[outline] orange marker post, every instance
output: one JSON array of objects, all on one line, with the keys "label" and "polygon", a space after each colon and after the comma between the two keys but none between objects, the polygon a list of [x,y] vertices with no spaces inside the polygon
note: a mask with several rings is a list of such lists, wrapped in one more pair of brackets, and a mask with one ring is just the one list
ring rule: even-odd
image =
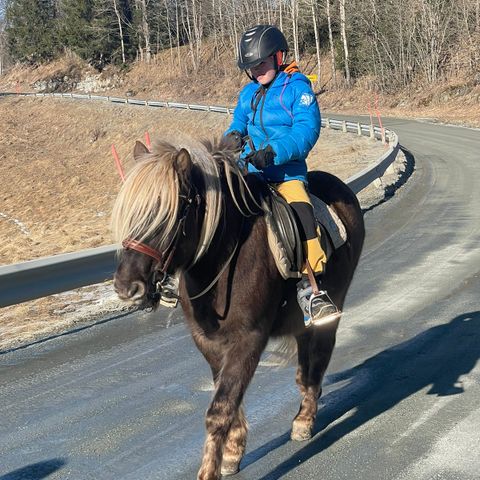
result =
[{"label": "orange marker post", "polygon": [[150,137],[148,131],[145,132],[145,137],[146,145],[149,150],[151,150],[151,144]]},{"label": "orange marker post", "polygon": [[116,166],[120,176],[123,182],[125,182],[125,176],[122,165],[117,152],[115,148],[114,144],[112,144],[111,149],[113,157],[114,157]]},{"label": "orange marker post", "polygon": [[383,143],[385,143],[385,132],[382,123],[380,113],[378,109],[378,94],[376,94],[375,99],[375,110],[378,120],[381,131],[381,135]]}]

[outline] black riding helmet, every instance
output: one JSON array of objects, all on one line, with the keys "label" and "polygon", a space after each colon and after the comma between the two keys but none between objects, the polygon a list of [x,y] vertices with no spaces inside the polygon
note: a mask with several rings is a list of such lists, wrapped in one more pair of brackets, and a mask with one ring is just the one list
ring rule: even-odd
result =
[{"label": "black riding helmet", "polygon": [[288,52],[288,44],[284,35],[277,27],[270,25],[257,25],[246,31],[242,36],[239,47],[238,67],[243,70],[247,70],[256,66],[269,57],[280,51],[285,53]]}]

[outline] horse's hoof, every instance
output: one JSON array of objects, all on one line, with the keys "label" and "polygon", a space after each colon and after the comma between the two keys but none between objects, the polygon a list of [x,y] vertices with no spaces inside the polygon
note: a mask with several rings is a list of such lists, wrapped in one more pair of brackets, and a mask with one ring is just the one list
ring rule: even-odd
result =
[{"label": "horse's hoof", "polygon": [[299,426],[293,425],[292,431],[291,434],[291,440],[296,441],[306,441],[311,439],[312,437],[312,433],[311,428],[305,426],[297,425]]},{"label": "horse's hoof", "polygon": [[221,469],[221,473],[224,477],[225,476],[233,475],[239,472],[239,463],[235,462],[228,462],[226,463],[222,463]]}]

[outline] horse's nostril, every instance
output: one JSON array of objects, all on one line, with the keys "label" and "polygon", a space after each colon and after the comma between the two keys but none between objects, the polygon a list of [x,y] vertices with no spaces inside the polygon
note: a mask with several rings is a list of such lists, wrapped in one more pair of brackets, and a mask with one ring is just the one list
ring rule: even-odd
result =
[{"label": "horse's nostril", "polygon": [[140,299],[141,298],[145,295],[146,289],[144,282],[136,281],[134,283],[133,281],[128,292],[128,297],[132,300]]}]

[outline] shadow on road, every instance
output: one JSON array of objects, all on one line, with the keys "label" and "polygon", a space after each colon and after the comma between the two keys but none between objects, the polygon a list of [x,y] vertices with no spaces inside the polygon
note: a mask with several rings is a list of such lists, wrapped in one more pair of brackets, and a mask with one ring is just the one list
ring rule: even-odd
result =
[{"label": "shadow on road", "polygon": [[67,462],[63,459],[53,459],[36,463],[16,470],[1,476],[0,475],[0,480],[40,480],[46,478],[56,471],[62,468]]},{"label": "shadow on road", "polygon": [[[405,399],[425,388],[429,388],[426,394],[439,396],[458,395],[464,392],[460,377],[472,370],[480,356],[480,312],[476,311],[455,317],[451,322],[431,328],[411,339],[377,354],[354,368],[329,376],[329,383],[337,383],[343,381],[351,382],[327,395],[320,402],[321,406],[314,430],[315,437],[293,455],[258,480],[276,480],[317,454],[327,449],[338,440],[396,405]],[[289,435],[285,434],[248,454],[242,467],[254,462],[270,451],[287,442]],[[342,421],[322,433],[327,426],[350,411],[354,412]]]}]

